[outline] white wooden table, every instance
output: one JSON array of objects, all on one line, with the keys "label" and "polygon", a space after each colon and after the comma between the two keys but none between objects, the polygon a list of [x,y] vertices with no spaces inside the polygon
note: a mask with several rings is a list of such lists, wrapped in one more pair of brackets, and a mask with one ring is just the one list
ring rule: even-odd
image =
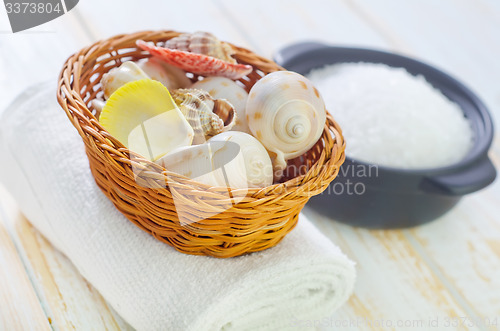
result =
[{"label": "white wooden table", "polygon": [[[91,42],[120,33],[151,29],[172,29],[180,31],[207,30],[220,37],[269,57],[278,49],[292,42],[307,39],[320,40],[336,44],[381,48],[413,56],[440,67],[463,81],[479,94],[493,113],[498,129],[500,116],[500,2],[496,0],[427,0],[423,1],[373,0],[309,0],[277,1],[273,0],[151,1],[122,0],[118,2],[91,0],[82,0],[75,9],[66,15],[42,26],[14,35],[10,33],[4,8],[0,8],[0,111],[20,92],[37,81],[55,79],[65,59],[72,53]],[[480,193],[469,195],[452,211],[433,223],[407,230],[378,231],[353,228],[320,216],[309,210],[305,211],[315,224],[351,258],[357,262],[358,279],[354,293],[346,305],[322,322],[324,330],[343,329],[412,329],[426,330],[457,329],[480,330],[471,318],[500,319],[500,180]],[[113,330],[130,328],[106,303],[100,295],[81,277],[68,259],[52,247],[21,215],[15,203],[5,190],[0,187],[0,330]],[[490,154],[494,162],[500,166],[500,144],[497,138]]]}]

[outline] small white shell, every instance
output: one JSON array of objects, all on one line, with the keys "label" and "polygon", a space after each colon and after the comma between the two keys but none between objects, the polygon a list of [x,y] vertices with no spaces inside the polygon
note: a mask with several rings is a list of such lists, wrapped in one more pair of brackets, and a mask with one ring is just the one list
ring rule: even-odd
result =
[{"label": "small white shell", "polygon": [[212,156],[210,145],[206,144],[202,144],[200,145],[196,145],[177,148],[156,161],[155,162],[165,168],[166,170],[177,173],[205,184],[212,186],[220,186],[213,171]]},{"label": "small white shell", "polygon": [[95,109],[95,117],[98,119],[100,115],[101,112],[105,105],[105,101],[98,99],[93,99],[91,102],[92,107]]},{"label": "small white shell", "polygon": [[245,112],[248,94],[244,89],[231,79],[223,77],[208,77],[193,84],[191,88],[200,89],[206,91],[215,99],[225,99],[233,105],[237,114],[236,122],[232,130],[245,132],[247,133],[251,133],[246,121]]},{"label": "small white shell", "polygon": [[108,99],[112,93],[122,86],[129,82],[144,79],[150,78],[137,64],[131,61],[128,61],[123,63],[118,67],[111,69],[108,73],[104,74],[101,80],[101,83],[104,94],[105,99]]},{"label": "small white shell", "polygon": [[[217,135],[211,138],[208,143],[222,142],[224,146],[214,151],[213,156],[213,160],[215,169],[220,169],[224,166],[231,187],[242,188],[256,188],[267,187],[273,183],[273,168],[271,160],[268,153],[262,144],[255,138],[247,133],[235,131],[228,131]],[[230,150],[236,148],[240,149],[238,155],[243,156],[230,159],[233,154]],[[217,170],[216,175],[219,175],[219,181],[225,181],[222,170]]]},{"label": "small white shell", "polygon": [[186,75],[184,71],[174,66],[168,64],[163,61],[161,61],[154,57],[151,57],[144,61],[139,62],[138,65],[151,79],[156,80],[160,82],[166,87],[170,90],[189,87],[191,83],[190,79]]},{"label": "small white shell", "polygon": [[297,73],[286,71],[278,71],[267,75],[256,83],[251,89],[246,108],[246,117],[252,134],[271,152],[275,153],[274,165],[276,171],[283,170],[286,166],[286,160],[300,156],[311,148],[319,139],[324,129],[326,118],[325,105],[321,96],[318,91],[308,79]]},{"label": "small white shell", "polygon": [[273,176],[272,163],[264,147],[253,136],[240,132],[233,131],[222,133],[213,137],[205,144],[179,148],[155,161],[169,171],[181,174],[197,181],[211,186],[236,188],[243,189],[251,187],[264,187],[272,184]]}]

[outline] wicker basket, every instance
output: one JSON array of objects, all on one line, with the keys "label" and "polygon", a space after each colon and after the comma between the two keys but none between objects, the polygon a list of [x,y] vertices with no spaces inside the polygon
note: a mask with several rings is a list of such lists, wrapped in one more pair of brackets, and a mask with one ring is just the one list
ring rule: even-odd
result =
[{"label": "wicker basket", "polygon": [[[323,135],[316,145],[303,156],[289,161],[289,165],[302,170],[296,177],[262,189],[230,190],[230,196],[240,196],[236,205],[228,197],[228,189],[211,187],[170,172],[130,151],[114,138],[100,125],[90,104],[91,99],[102,95],[100,80],[103,74],[127,60],[138,60],[150,55],[136,48],[135,41],[139,39],[161,43],[181,33],[172,31],[145,31],[132,34],[120,35],[96,43],[71,56],[64,65],[60,75],[57,94],[58,101],[83,139],[92,172],[97,184],[118,209],[134,224],[183,253],[225,258],[262,250],[276,245],[296,224],[300,211],[311,196],[321,193],[336,176],[345,157],[345,146],[340,128],[329,114]],[[238,62],[252,65],[255,69],[249,76],[239,80],[249,91],[254,83],[268,73],[283,69],[278,65],[243,48],[233,46],[236,51],[235,57]],[[192,219],[192,223],[182,223],[179,216],[181,212],[185,216]],[[139,177],[133,169],[143,169]],[[198,76],[187,73],[194,82]]]}]

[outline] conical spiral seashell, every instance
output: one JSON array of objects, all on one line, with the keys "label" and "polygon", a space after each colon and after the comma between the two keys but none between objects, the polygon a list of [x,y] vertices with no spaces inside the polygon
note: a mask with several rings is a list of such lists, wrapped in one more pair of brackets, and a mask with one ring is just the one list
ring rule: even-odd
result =
[{"label": "conical spiral seashell", "polygon": [[231,46],[221,41],[212,34],[208,32],[197,31],[193,33],[185,33],[168,40],[165,44],[165,47],[178,50],[211,56],[233,64],[237,63],[235,59],[231,56],[235,53]]},{"label": "conical spiral seashell", "polygon": [[252,133],[268,150],[276,155],[273,161],[276,171],[283,170],[286,166],[286,160],[300,156],[311,148],[318,140],[323,132],[326,120],[326,113],[324,101],[318,91],[308,79],[297,73],[286,71],[278,71],[267,75],[256,83],[250,91],[246,109],[246,118]]},{"label": "conical spiral seashell", "polygon": [[236,120],[236,113],[233,106],[224,99],[213,99],[208,92],[196,89],[179,89],[172,91],[172,96],[177,105],[192,127],[195,133],[196,143],[204,142],[204,140],[221,132],[230,130],[233,126]]},{"label": "conical spiral seashell", "polygon": [[225,99],[233,105],[237,114],[236,122],[232,130],[251,133],[246,121],[245,110],[248,97],[248,93],[242,87],[232,80],[224,77],[207,77],[195,83],[190,87],[193,88],[200,89],[208,92],[213,98],[220,99]]}]

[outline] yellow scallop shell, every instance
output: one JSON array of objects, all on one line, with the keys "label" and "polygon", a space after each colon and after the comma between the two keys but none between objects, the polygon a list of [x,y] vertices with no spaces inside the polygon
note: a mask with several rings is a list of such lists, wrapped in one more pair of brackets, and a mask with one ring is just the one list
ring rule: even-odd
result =
[{"label": "yellow scallop shell", "polygon": [[167,88],[159,82],[149,79],[145,79],[127,83],[118,89],[110,96],[102,110],[99,120],[102,125],[110,134],[121,142],[124,146],[150,160],[154,161],[172,150],[179,147],[191,145],[194,135],[193,130],[172,99]]}]

